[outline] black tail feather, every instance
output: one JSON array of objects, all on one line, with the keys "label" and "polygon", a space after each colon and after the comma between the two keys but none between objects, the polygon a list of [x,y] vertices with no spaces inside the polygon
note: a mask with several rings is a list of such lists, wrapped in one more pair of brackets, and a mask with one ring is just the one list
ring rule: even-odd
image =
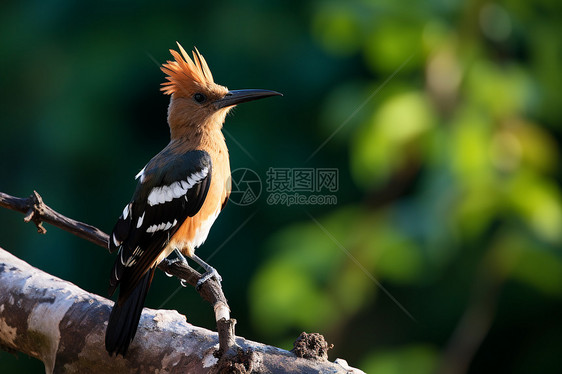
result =
[{"label": "black tail feather", "polygon": [[143,277],[127,298],[123,300],[121,298],[115,303],[110,315],[105,338],[106,349],[110,355],[117,354],[125,355],[131,342],[135,336],[144,304],[145,299],[154,274],[155,268],[151,268]]}]

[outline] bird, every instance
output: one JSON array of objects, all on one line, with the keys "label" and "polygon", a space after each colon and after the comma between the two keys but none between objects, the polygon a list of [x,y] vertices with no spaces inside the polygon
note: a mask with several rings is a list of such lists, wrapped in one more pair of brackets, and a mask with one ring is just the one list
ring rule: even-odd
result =
[{"label": "bird", "polygon": [[222,280],[216,270],[195,255],[195,250],[205,241],[214,222],[228,201],[231,188],[229,155],[222,128],[227,113],[238,104],[268,97],[282,95],[276,91],[257,89],[231,90],[214,82],[212,74],[205,59],[194,46],[191,57],[177,41],[178,51],[169,49],[173,58],[160,66],[166,77],[159,90],[170,97],[167,115],[171,141],[136,175],[137,185],[130,202],[126,204],[111,233],[108,245],[110,252],[118,252],[111,272],[109,291],[111,297],[119,286],[119,295],[111,311],[105,335],[105,346],[110,356],[125,356],[136,333],[146,297],[158,264],[174,252],[181,261],[186,261],[184,256],[190,257],[206,270],[196,286],[199,286],[212,277]]}]

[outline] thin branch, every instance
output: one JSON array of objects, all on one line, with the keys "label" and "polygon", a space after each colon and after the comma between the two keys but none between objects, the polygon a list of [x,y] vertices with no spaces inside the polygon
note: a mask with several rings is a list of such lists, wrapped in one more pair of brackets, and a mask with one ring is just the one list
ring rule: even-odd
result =
[{"label": "thin branch", "polygon": [[107,245],[109,236],[102,231],[92,226],[69,218],[55,211],[46,205],[38,193],[35,191],[29,198],[19,198],[0,192],[0,206],[10,209],[18,211],[26,215],[24,219],[25,222],[33,221],[37,227],[39,233],[44,234],[48,231],[42,226],[42,222],[45,222],[69,232],[100,246],[107,248]]}]

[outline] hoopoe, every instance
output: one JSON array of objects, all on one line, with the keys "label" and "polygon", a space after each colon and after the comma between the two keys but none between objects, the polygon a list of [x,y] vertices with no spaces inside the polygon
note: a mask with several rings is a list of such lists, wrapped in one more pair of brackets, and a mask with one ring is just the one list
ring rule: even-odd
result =
[{"label": "hoopoe", "polygon": [[152,280],[156,266],[173,252],[190,257],[204,267],[206,272],[199,281],[199,285],[214,275],[220,280],[217,272],[194,254],[195,249],[205,241],[214,222],[228,200],[231,188],[228,150],[221,130],[227,113],[237,104],[281,94],[274,91],[253,89],[249,90],[229,90],[225,87],[214,83],[211,72],[203,56],[195,48],[192,60],[178,42],[179,52],[169,50],[175,59],[162,65],[161,70],[167,75],[161,89],[164,93],[171,96],[168,113],[171,141],[136,176],[138,183],[130,203],[126,205],[110,236],[109,250],[118,252],[111,274],[109,292],[111,296],[120,285],[119,297],[112,310],[106,332],[105,344],[108,352],[125,355],[137,329],[146,296]]}]

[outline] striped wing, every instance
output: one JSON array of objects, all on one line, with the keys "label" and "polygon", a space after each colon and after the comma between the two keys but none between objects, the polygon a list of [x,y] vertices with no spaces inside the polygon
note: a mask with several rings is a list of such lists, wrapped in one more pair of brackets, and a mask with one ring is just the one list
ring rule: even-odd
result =
[{"label": "striped wing", "polygon": [[194,216],[200,209],[204,202],[211,182],[212,167],[210,155],[206,151],[195,150],[182,155],[161,155],[154,158],[137,177],[139,181],[132,201],[126,205],[114,228],[110,239],[109,248],[111,252],[118,250],[118,255],[112,270],[109,290],[110,296],[121,283],[120,300],[125,299],[135,287],[142,277],[152,266],[171,238],[187,217]]}]

